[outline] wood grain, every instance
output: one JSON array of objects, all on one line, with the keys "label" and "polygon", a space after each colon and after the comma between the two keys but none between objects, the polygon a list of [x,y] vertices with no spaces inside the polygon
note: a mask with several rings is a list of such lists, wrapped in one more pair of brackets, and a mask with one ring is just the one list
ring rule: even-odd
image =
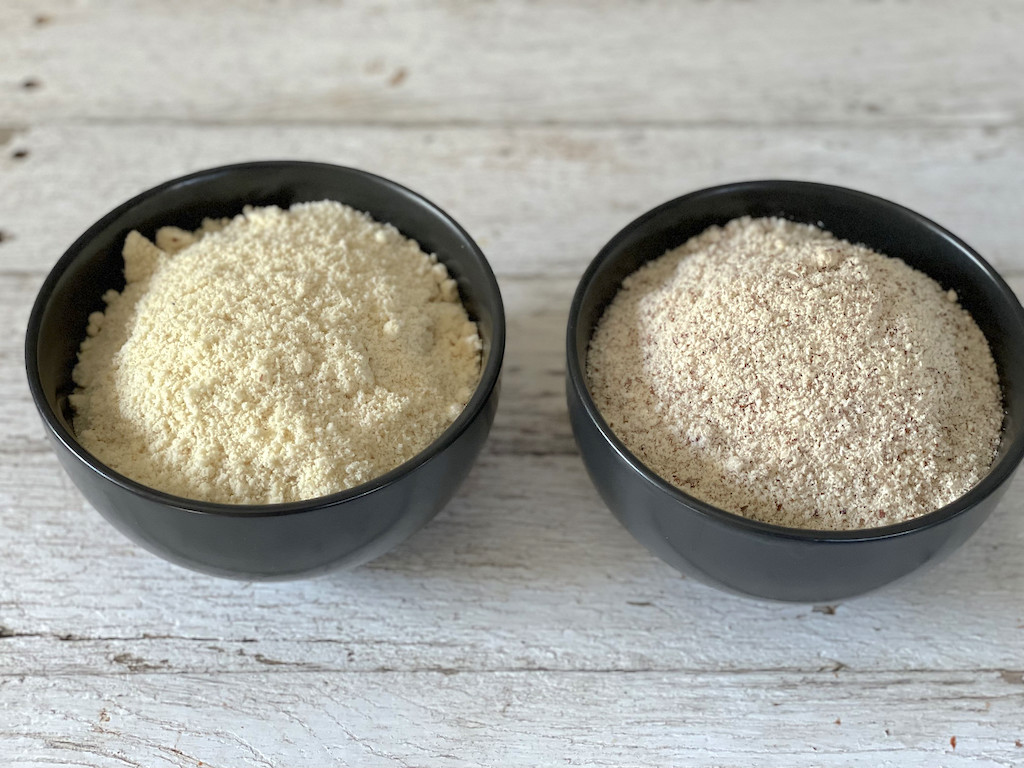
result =
[{"label": "wood grain", "polygon": [[1019,44],[1024,5],[997,0],[881,2],[842,0],[821,5],[794,0],[759,4],[737,0],[626,3],[517,0],[505,3],[441,2],[220,2],[215,10],[200,0],[166,3],[123,0],[92,6],[57,0],[46,3],[47,23],[35,23],[42,6],[31,0],[4,3],[0,23],[11,41],[0,48],[0,87],[6,97],[3,123],[17,124],[88,119],[108,123],[123,120],[223,123],[293,122],[443,124],[650,124],[903,125],[909,122],[939,125],[1007,125],[1024,118],[1024,96],[1012,74],[1024,70],[1024,50]]},{"label": "wood grain", "polygon": [[4,681],[5,695],[18,699],[32,715],[0,731],[0,749],[34,756],[18,763],[27,767],[71,763],[100,767],[161,765],[216,768],[239,765],[498,766],[509,768],[557,764],[607,766],[750,766],[812,764],[817,766],[1002,767],[1019,765],[1023,750],[1015,745],[1024,731],[1017,717],[1024,706],[1024,685],[992,673],[941,675],[933,673],[860,674],[847,671],[808,674],[739,672],[730,674],[515,672],[485,674],[450,671],[329,675],[270,670],[240,675],[164,675],[145,673],[99,679],[57,677]]},{"label": "wood grain", "polygon": [[[318,160],[365,168],[400,181],[447,209],[479,242],[500,277],[507,275],[579,278],[585,266],[612,235],[641,213],[671,198],[709,185],[758,178],[794,178],[837,184],[863,190],[909,206],[963,237],[999,268],[1009,272],[1024,268],[1018,224],[1020,178],[1024,178],[1024,129],[901,129],[897,131],[763,127],[707,128],[434,128],[263,126],[253,127],[136,125],[46,125],[20,133],[0,150],[0,227],[8,236],[0,245],[0,269],[46,272],[76,237],[110,209],[150,187],[189,172],[230,162],[278,158]],[[31,151],[26,159],[9,156],[17,147]]]}]

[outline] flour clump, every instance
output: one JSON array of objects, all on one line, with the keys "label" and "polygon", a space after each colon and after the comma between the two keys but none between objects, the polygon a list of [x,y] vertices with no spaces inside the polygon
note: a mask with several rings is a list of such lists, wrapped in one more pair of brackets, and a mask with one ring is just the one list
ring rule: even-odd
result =
[{"label": "flour clump", "polygon": [[982,332],[951,291],[901,261],[839,239],[815,227],[775,218],[742,218],[708,230],[628,276],[593,333],[587,361],[588,379],[596,405],[616,435],[652,470],[686,492],[717,507],[758,520],[793,527],[841,530],[892,524],[933,511],[963,495],[987,473],[999,442],[1003,413],[997,370]]},{"label": "flour clump", "polygon": [[195,232],[164,226],[152,242],[137,232],[129,233],[124,248],[126,288],[105,293],[106,310],[92,314],[73,375],[77,388],[71,399],[76,433],[83,446],[115,470],[149,487],[189,498],[235,504],[277,503],[316,497],[358,485],[389,471],[426,448],[463,411],[480,376],[481,340],[445,267],[392,227],[338,202],[294,204],[290,209],[248,207],[232,220],[207,221]]}]

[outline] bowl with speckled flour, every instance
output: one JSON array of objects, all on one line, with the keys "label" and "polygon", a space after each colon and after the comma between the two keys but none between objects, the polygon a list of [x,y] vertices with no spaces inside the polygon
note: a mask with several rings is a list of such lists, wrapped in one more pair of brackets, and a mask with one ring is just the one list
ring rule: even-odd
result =
[{"label": "bowl with speckled flour", "polygon": [[[26,368],[31,394],[61,465],[94,508],[128,538],[173,563],[217,576],[251,580],[304,578],[361,564],[393,548],[429,521],[452,497],[471,468],[489,432],[497,406],[506,321],[499,289],[487,260],[469,235],[445,212],[421,196],[392,181],[361,170],[310,162],[267,161],[212,168],[164,183],[122,204],[95,223],[67,250],[44,281],[31,312],[26,335]],[[461,338],[479,350],[479,383],[459,389],[461,401],[447,400],[447,421],[408,459],[358,484],[310,498],[269,503],[223,503],[157,490],[111,468],[84,447],[75,425],[78,391],[72,377],[87,327],[104,307],[104,293],[125,288],[128,268],[121,252],[130,231],[159,242],[158,228],[172,226],[185,237],[208,219],[239,221],[246,205],[268,210],[324,200],[335,201],[395,228],[374,234],[379,244],[390,237],[417,242],[427,263],[418,272],[433,280],[446,301],[464,308],[460,327],[477,331]],[[293,364],[296,376],[310,372],[310,361],[301,354],[261,369],[279,376]],[[333,421],[317,432],[278,425],[276,434],[297,435],[295,442],[336,429]],[[317,348],[319,371],[332,370],[334,346]],[[361,398],[375,386],[371,370],[367,389],[343,390],[342,395]],[[415,328],[422,359],[431,341]],[[279,317],[282,310],[275,303],[265,317]],[[319,303],[331,311],[333,293]]]},{"label": "bowl with speckled flour", "polygon": [[[572,427],[586,468],[606,505],[639,542],[677,569],[715,587],[753,597],[796,602],[827,602],[871,591],[936,562],[964,543],[992,512],[1024,455],[1024,309],[1004,280],[976,251],[941,226],[902,206],[862,192],[823,184],[789,181],[751,181],[705,189],[669,201],[628,224],[604,246],[582,276],[571,305],[567,331],[567,398]],[[1002,423],[1000,432],[998,394],[993,394],[990,443],[995,455],[972,488],[947,503],[909,518],[897,509],[873,509],[880,523],[845,530],[781,525],[726,510],[683,490],[698,487],[701,478],[666,480],[628,448],[599,406],[587,367],[595,332],[628,275],[715,226],[721,227],[742,217],[782,219],[827,230],[836,237],[898,259],[939,283],[934,290],[948,293],[974,320],[990,349],[989,390],[1002,393]],[[704,433],[684,433],[679,439],[703,447]],[[683,412],[700,413],[708,401],[681,403]],[[637,423],[650,423],[650,414],[638,414]],[[770,482],[785,483],[789,479],[776,474]],[[867,474],[866,485],[881,482]]]}]

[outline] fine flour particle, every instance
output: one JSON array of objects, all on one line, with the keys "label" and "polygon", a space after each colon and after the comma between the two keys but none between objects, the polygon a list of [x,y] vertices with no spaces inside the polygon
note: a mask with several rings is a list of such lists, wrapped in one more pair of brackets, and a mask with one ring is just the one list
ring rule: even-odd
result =
[{"label": "fine flour particle", "polygon": [[248,209],[231,220],[207,221],[196,233],[165,226],[151,242],[137,232],[129,233],[124,246],[126,287],[105,294],[106,311],[92,314],[72,377],[78,388],[71,398],[76,434],[84,447],[117,471],[147,486],[188,498],[227,503],[273,503],[312,498],[352,487],[385,473],[426,448],[462,412],[480,377],[481,341],[444,266],[392,227],[334,201]]},{"label": "fine flour particle", "polygon": [[836,238],[815,227],[783,220],[742,218],[708,230],[627,277],[594,332],[588,355],[588,377],[595,403],[618,438],[652,470],[687,493],[720,508],[758,520],[791,527],[842,530],[893,524],[932,511],[962,496],[986,474],[998,445],[1003,415],[997,371],[984,336],[952,291],[901,261]]}]

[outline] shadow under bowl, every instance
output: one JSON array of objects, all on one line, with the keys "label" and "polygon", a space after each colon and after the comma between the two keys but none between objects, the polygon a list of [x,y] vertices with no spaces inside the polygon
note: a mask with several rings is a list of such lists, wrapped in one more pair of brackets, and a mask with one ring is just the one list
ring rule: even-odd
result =
[{"label": "shadow under bowl", "polygon": [[[31,394],[62,466],[92,506],[127,537],[173,563],[214,575],[255,581],[310,576],[363,563],[390,550],[425,524],[447,503],[467,475],[488,434],[497,407],[505,334],[504,311],[498,285],[486,258],[467,233],[442,210],[419,195],[387,179],[353,168],[294,161],[267,161],[213,168],[176,179],[144,192],[102,217],[69,248],[47,277],[32,308],[26,335],[26,367]],[[227,505],[190,500],[153,490],[115,472],[82,448],[75,437],[68,397],[74,389],[71,376],[90,313],[103,309],[102,293],[124,287],[122,248],[126,235],[134,229],[151,238],[160,226],[175,225],[192,231],[205,217],[235,217],[245,205],[288,207],[295,202],[336,200],[393,225],[447,266],[471,318],[477,322],[484,345],[481,380],[462,414],[424,451],[388,473],[355,488],[311,500],[268,505]]]},{"label": "shadow under bowl", "polygon": [[[865,193],[818,183],[767,180],[738,183],[701,190],[665,203],[631,222],[605,245],[582,276],[571,305],[567,333],[567,398],[573,431],[588,472],[606,504],[636,539],[672,566],[711,585],[740,594],[784,601],[825,602],[872,591],[948,554],[963,543],[991,513],[1024,455],[1024,310],[1008,285],[972,248],[937,224],[899,205]],[[909,521],[884,527],[838,532],[782,527],[755,521],[721,510],[681,491],[649,470],[611,431],[591,397],[586,378],[586,359],[593,330],[626,276],[713,225],[722,225],[740,216],[779,217],[820,226],[836,236],[900,259],[957,292],[961,305],[970,312],[988,340],[999,373],[1005,413],[1001,442],[989,474],[965,495],[941,509]]]}]

